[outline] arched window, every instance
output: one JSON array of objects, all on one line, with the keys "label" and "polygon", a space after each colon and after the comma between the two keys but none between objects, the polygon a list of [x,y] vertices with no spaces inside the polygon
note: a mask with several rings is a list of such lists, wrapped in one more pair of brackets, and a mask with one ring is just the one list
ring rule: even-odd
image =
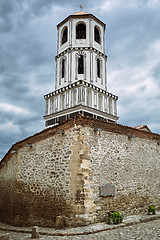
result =
[{"label": "arched window", "polygon": [[61,68],[62,72],[62,78],[64,78],[65,74],[65,59],[62,59],[62,70]]},{"label": "arched window", "polygon": [[63,31],[62,29],[62,41],[61,41],[63,45],[66,41],[67,43],[68,37],[68,28],[66,26]]},{"label": "arched window", "polygon": [[76,28],[76,39],[86,39],[86,28],[85,24],[81,23],[77,25]]},{"label": "arched window", "polygon": [[94,29],[94,40],[98,43],[100,44],[100,39],[101,41],[100,37],[100,33],[98,27],[95,26]]},{"label": "arched window", "polygon": [[97,59],[97,77],[101,78],[100,77],[100,70],[101,72],[100,65],[100,59]]},{"label": "arched window", "polygon": [[83,55],[80,55],[78,58],[78,74],[84,74],[84,66]]}]

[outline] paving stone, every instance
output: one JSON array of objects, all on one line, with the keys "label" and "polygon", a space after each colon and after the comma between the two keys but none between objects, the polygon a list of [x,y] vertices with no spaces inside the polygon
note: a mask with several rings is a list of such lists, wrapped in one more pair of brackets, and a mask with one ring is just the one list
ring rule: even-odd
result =
[{"label": "paving stone", "polygon": [[[97,233],[88,234],[90,232],[93,230],[93,226],[95,226],[95,230],[96,228],[96,224],[92,226],[92,229],[91,226],[90,226],[82,228],[72,229],[65,229],[63,232],[66,236],[57,236],[41,235],[40,238],[42,240],[95,240],[101,240],[105,239],[110,240],[118,240],[116,239],[123,240],[133,240],[131,239],[138,240],[159,240],[160,238],[160,219],[157,220],[151,221],[150,221],[129,226],[117,228],[116,229],[108,230],[101,231]],[[5,233],[9,232],[10,238],[12,240],[21,240],[30,239],[30,234],[28,233],[24,233],[16,232],[5,230],[4,231],[0,230],[0,236]],[[71,233],[76,233],[76,231],[79,231],[79,233],[84,233],[84,228],[87,234],[79,235],[67,236]],[[100,229],[100,226],[106,226],[103,222],[102,225],[97,223],[98,229]],[[51,228],[47,230],[50,231],[51,234]],[[59,233],[62,233],[62,231],[59,230]],[[39,231],[43,230],[42,229],[41,227]]]},{"label": "paving stone", "polygon": [[10,239],[9,234],[10,233],[6,233],[1,235],[0,236],[0,240],[9,240]]},{"label": "paving stone", "polygon": [[34,238],[39,239],[39,230],[38,226],[34,226],[32,229],[32,233],[31,238]]}]

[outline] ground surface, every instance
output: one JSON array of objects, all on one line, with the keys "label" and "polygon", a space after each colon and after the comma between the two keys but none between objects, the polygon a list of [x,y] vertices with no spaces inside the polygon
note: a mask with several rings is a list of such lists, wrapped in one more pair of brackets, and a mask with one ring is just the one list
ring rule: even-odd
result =
[{"label": "ground surface", "polygon": [[[93,234],[86,235],[72,236],[62,236],[64,237],[58,236],[50,236],[40,235],[40,239],[43,240],[67,240],[78,240],[76,239],[85,240],[97,240],[101,239],[108,240],[134,240],[132,239],[139,240],[160,240],[160,219],[152,221],[150,221],[145,223],[141,223],[134,225],[125,227],[117,228],[119,229],[109,230]],[[0,230],[0,235],[6,233],[4,232],[9,232],[11,240],[18,240],[31,239],[31,234],[27,233],[20,233],[5,231]]]}]

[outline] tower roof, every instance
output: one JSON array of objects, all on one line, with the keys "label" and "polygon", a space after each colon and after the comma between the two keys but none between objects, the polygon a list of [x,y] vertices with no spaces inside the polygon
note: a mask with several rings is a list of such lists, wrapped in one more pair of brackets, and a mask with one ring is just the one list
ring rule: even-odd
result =
[{"label": "tower roof", "polygon": [[81,11],[78,12],[73,13],[75,14],[70,15],[57,25],[57,28],[61,26],[62,25],[71,18],[86,18],[90,17],[97,21],[102,25],[105,27],[107,25],[104,23],[96,17],[93,15],[87,12]]},{"label": "tower roof", "polygon": [[72,15],[81,15],[90,14],[88,12],[80,11],[78,12],[76,12]]}]

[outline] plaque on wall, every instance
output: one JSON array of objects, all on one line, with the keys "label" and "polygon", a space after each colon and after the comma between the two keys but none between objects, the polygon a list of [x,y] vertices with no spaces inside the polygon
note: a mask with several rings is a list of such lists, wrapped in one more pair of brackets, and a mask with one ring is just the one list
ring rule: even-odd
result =
[{"label": "plaque on wall", "polygon": [[115,196],[115,185],[113,184],[107,183],[99,187],[99,195],[100,197]]}]

